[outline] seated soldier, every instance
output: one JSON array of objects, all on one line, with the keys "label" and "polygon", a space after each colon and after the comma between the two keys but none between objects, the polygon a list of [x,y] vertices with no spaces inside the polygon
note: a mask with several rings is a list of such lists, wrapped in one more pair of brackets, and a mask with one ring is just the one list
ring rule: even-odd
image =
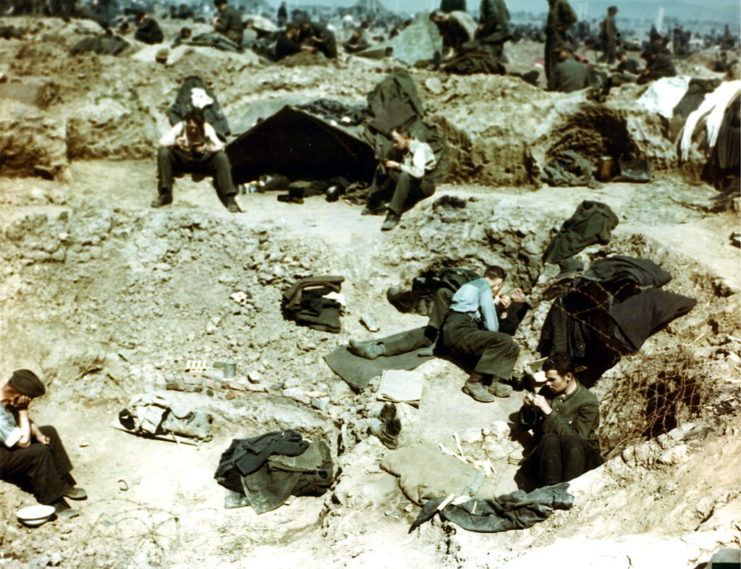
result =
[{"label": "seated soldier", "polygon": [[228,0],[214,0],[214,4],[216,8],[217,12],[216,16],[213,20],[214,31],[226,37],[237,45],[240,50],[242,47],[244,28],[241,14],[233,7],[228,5]]},{"label": "seated soldier", "polygon": [[54,506],[58,517],[73,517],[80,514],[65,501],[65,497],[77,500],[87,499],[86,491],[75,486],[75,480],[71,475],[72,465],[56,430],[50,426],[37,427],[30,417],[28,408],[31,401],[45,393],[45,386],[32,371],[23,369],[14,371],[11,377],[0,389],[0,441],[5,444],[0,444],[0,479],[17,484],[31,490],[39,503]]},{"label": "seated soldier", "polygon": [[596,430],[599,424],[599,406],[596,398],[590,391],[579,383],[574,374],[574,365],[566,353],[555,353],[548,358],[543,366],[546,376],[546,384],[537,394],[527,393],[520,414],[520,424],[534,430],[537,445],[523,464],[524,472],[536,480],[536,487],[551,485],[571,480],[601,464],[599,444],[596,435]]},{"label": "seated soldier", "polygon": [[348,40],[342,45],[347,53],[357,53],[368,49],[371,45],[368,39],[366,31],[363,27],[354,30]]},{"label": "seated soldier", "polygon": [[[432,149],[427,143],[414,138],[405,130],[395,129],[390,133],[393,145],[392,154],[381,160],[381,164],[376,171],[372,185],[369,191],[366,208],[362,211],[363,215],[375,214],[382,209],[382,202],[388,201],[388,212],[385,220],[381,227],[382,231],[392,230],[398,224],[404,211],[412,208],[418,201],[432,195],[435,190],[435,183],[428,175],[436,165],[436,158]],[[400,153],[401,159],[396,155]]]},{"label": "seated soldier", "polygon": [[[386,337],[365,342],[350,339],[348,349],[354,355],[368,359],[393,356],[411,352],[424,348],[429,348],[419,352],[420,356],[434,355],[434,345],[441,327],[448,312],[453,295],[458,289],[453,289],[446,287],[441,287],[435,291],[431,305],[428,322],[426,326],[405,331]],[[513,336],[529,307],[526,303],[526,298],[522,289],[516,289],[509,295],[500,295],[495,300],[500,332]],[[471,281],[482,278],[472,273]]]},{"label": "seated soldier", "polygon": [[569,93],[589,87],[587,67],[573,57],[573,48],[569,45],[564,45],[559,52],[559,62],[556,64],[554,74],[554,90],[565,93]]},{"label": "seated soldier", "polygon": [[144,43],[151,45],[160,43],[164,40],[164,36],[159,24],[144,11],[137,11],[135,16],[137,29],[134,36],[135,39]]},{"label": "seated soldier", "polygon": [[511,336],[499,331],[499,323],[496,312],[494,299],[502,288],[506,275],[504,269],[494,266],[486,270],[483,278],[465,284],[453,295],[450,307],[441,330],[441,337],[444,348],[455,358],[475,360],[474,368],[463,388],[463,392],[480,402],[492,402],[497,397],[509,397],[512,391],[511,387],[499,381],[510,378],[520,349]]},{"label": "seated soldier", "polygon": [[639,74],[637,84],[643,84],[665,77],[673,77],[677,75],[676,69],[669,54],[665,51],[656,47],[650,47],[641,55],[646,61],[646,68]]},{"label": "seated soldier", "polygon": [[213,177],[215,189],[221,201],[230,212],[235,213],[241,211],[235,200],[236,191],[232,180],[230,160],[224,151],[224,146],[211,125],[205,121],[203,113],[200,109],[193,109],[185,116],[185,120],[178,123],[160,139],[157,159],[159,196],[151,202],[151,207],[158,208],[172,203],[172,193],[173,177],[186,173],[199,174]]},{"label": "seated soldier", "polygon": [[302,45],[312,51],[317,51],[321,53],[326,57],[330,59],[336,59],[338,54],[335,34],[326,25],[305,20],[300,24],[302,41]]},{"label": "seated soldier", "polygon": [[636,76],[641,73],[640,63],[636,59],[630,58],[625,51],[621,50],[617,54],[618,63],[617,68],[617,72],[621,73],[630,74]]}]

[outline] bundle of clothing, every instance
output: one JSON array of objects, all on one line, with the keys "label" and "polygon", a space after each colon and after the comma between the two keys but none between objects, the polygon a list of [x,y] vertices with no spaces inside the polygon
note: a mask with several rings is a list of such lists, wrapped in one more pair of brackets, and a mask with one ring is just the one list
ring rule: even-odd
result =
[{"label": "bundle of clothing", "polygon": [[558,264],[564,272],[571,270],[583,270],[583,265],[572,257],[588,246],[595,244],[608,244],[611,238],[611,232],[619,223],[618,218],[608,205],[596,201],[584,200],[569,219],[565,221],[546,249],[543,256],[543,262]]},{"label": "bundle of clothing", "polygon": [[568,353],[578,366],[584,366],[587,370],[578,378],[588,388],[607,370],[614,366],[623,355],[637,352],[648,338],[677,318],[687,314],[696,304],[696,300],[662,289],[673,277],[650,260],[616,255],[594,261],[582,277],[565,286],[551,306],[542,328],[538,349],[543,358],[559,351]]},{"label": "bundle of clothing", "polygon": [[[168,108],[167,116],[171,126],[185,120],[185,116],[192,110],[197,109],[202,110],[205,119],[214,129],[220,140],[225,141],[231,132],[228,122],[219,104],[216,94],[197,76],[189,76],[183,82],[179,89],[174,103]],[[214,34],[219,36],[223,38],[220,34]]]},{"label": "bundle of clothing", "polygon": [[453,523],[469,531],[490,533],[528,528],[548,518],[557,509],[569,510],[573,507],[574,497],[568,493],[568,482],[540,488],[529,493],[519,490],[509,494],[490,499],[466,497],[455,499],[451,496],[446,498],[436,498],[425,503],[408,532],[410,532],[431,519],[439,513],[442,519]]},{"label": "bundle of clothing", "polygon": [[281,506],[291,496],[322,496],[332,484],[334,477],[333,464],[330,449],[324,441],[305,441],[300,434],[292,430],[270,432],[249,439],[234,439],[228,449],[222,454],[215,476],[218,483],[227,489],[226,508],[250,506],[259,514],[271,511]]},{"label": "bundle of clothing", "polygon": [[99,36],[89,36],[81,39],[69,50],[69,55],[73,56],[85,53],[94,53],[102,55],[120,55],[130,44],[120,37],[109,32]]},{"label": "bundle of clothing", "polygon": [[203,441],[210,441],[212,437],[212,425],[213,417],[205,411],[195,410],[173,403],[168,399],[157,394],[138,394],[128,403],[127,407],[119,412],[119,422],[124,429],[134,434],[147,437],[154,437],[175,434],[193,438]]},{"label": "bundle of clothing", "polygon": [[283,294],[281,310],[285,319],[294,321],[298,324],[322,331],[337,333],[341,331],[340,315],[344,307],[344,300],[340,293],[344,277],[327,275],[328,276],[314,276],[301,279],[294,283]]},{"label": "bundle of clothing", "polygon": [[475,272],[465,268],[444,268],[442,269],[425,271],[413,279],[411,289],[405,290],[398,288],[390,288],[387,292],[387,299],[398,311],[405,313],[415,313],[428,316],[437,291],[442,288],[447,289],[454,293],[463,285],[481,277]]},{"label": "bundle of clothing", "polygon": [[456,55],[453,59],[445,63],[442,68],[443,71],[451,74],[468,75],[483,73],[488,74],[506,74],[506,68],[501,60],[490,53],[480,50],[472,49]]},{"label": "bundle of clothing", "polygon": [[558,187],[563,187],[586,186],[592,188],[599,187],[594,175],[595,167],[587,158],[576,152],[571,150],[564,150],[548,156],[548,160],[543,170],[543,180],[551,186]]}]

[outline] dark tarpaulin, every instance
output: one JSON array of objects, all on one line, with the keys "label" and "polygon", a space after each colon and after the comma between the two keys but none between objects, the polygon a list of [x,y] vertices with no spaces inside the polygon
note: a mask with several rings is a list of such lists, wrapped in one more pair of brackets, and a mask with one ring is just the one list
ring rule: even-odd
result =
[{"label": "dark tarpaulin", "polygon": [[236,184],[258,179],[261,175],[280,174],[292,180],[323,180],[335,177],[343,177],[352,182],[371,181],[376,164],[373,150],[367,143],[344,131],[312,115],[289,106],[285,107],[272,116],[260,122],[228,145],[226,150],[232,165],[232,177]]}]

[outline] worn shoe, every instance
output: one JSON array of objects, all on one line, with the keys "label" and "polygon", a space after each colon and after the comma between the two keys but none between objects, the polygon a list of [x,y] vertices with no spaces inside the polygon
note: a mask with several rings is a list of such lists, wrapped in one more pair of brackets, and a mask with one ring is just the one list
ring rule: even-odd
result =
[{"label": "worn shoe", "polygon": [[172,195],[161,194],[151,202],[150,206],[153,208],[157,208],[162,207],[168,205],[172,203]]},{"label": "worn shoe", "polygon": [[68,508],[56,512],[57,519],[69,519],[77,517],[80,515],[80,511],[76,509],[70,507],[66,507]]},{"label": "worn shoe", "polygon": [[495,401],[495,396],[491,394],[487,388],[480,382],[467,381],[462,390],[468,395],[478,402],[486,403]]},{"label": "worn shoe", "polygon": [[397,226],[400,221],[401,217],[397,214],[391,211],[389,211],[381,227],[381,231],[387,231],[391,230]]},{"label": "worn shoe", "polygon": [[349,341],[348,350],[355,355],[367,359],[375,359],[380,356],[385,355],[385,348],[383,344],[367,342],[361,342],[351,339]]},{"label": "worn shoe", "polygon": [[71,508],[64,498],[61,498],[52,504],[53,508],[54,507],[57,518],[62,519],[74,518],[80,515],[80,511],[76,509]]},{"label": "worn shoe", "polygon": [[487,389],[490,394],[500,398],[505,398],[510,397],[513,391],[513,387],[502,383],[497,381],[492,383]]},{"label": "worn shoe", "polygon": [[232,213],[237,213],[241,212],[241,210],[237,202],[232,198],[225,203],[225,206],[228,211]]},{"label": "worn shoe", "polygon": [[400,419],[398,418],[396,408],[393,403],[385,403],[379,415],[379,419],[383,426],[379,431],[375,433],[384,446],[392,450],[398,448],[398,438],[402,428]]},{"label": "worn shoe", "polygon": [[86,492],[83,488],[75,487],[70,487],[64,492],[64,497],[74,500],[86,500],[88,497]]},{"label": "worn shoe", "polygon": [[381,207],[372,207],[368,205],[367,204],[361,212],[361,215],[365,216],[372,215],[379,215],[383,214],[385,208]]}]

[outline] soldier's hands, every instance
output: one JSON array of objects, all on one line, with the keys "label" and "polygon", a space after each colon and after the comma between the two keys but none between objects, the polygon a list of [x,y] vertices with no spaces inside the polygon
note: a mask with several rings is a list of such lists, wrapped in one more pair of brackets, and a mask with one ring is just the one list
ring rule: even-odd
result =
[{"label": "soldier's hands", "polygon": [[14,408],[19,409],[27,409],[31,401],[31,398],[25,395],[17,395],[11,400],[11,404]]}]

